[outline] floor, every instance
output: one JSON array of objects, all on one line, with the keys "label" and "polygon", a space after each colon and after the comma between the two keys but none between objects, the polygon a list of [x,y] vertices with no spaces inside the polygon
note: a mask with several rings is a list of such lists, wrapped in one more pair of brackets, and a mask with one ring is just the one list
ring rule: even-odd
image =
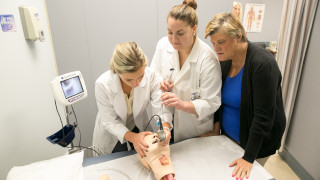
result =
[{"label": "floor", "polygon": [[279,154],[275,153],[277,154],[270,156],[264,167],[276,180],[300,180],[300,179],[292,170],[287,164],[285,161],[283,161]]}]

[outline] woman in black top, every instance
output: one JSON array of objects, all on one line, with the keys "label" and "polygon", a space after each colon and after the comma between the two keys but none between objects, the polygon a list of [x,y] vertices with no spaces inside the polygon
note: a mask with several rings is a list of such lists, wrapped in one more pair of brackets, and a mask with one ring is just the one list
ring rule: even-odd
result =
[{"label": "woman in black top", "polygon": [[[218,56],[221,63],[222,72],[223,90],[227,76],[234,77],[240,72],[242,73],[241,85],[239,91],[238,112],[237,118],[239,131],[239,144],[245,151],[243,156],[230,164],[230,167],[235,166],[232,176],[241,179],[245,177],[249,177],[252,165],[255,159],[264,158],[274,154],[280,146],[283,133],[285,129],[286,121],[283,105],[281,87],[281,73],[275,60],[272,54],[265,49],[248,42],[245,31],[239,20],[230,13],[219,13],[207,24],[205,35],[210,37],[214,49]],[[223,117],[224,106],[222,97],[222,104],[219,110],[215,114],[215,127],[212,134],[219,134],[221,124],[221,132],[225,135],[223,124]]]}]

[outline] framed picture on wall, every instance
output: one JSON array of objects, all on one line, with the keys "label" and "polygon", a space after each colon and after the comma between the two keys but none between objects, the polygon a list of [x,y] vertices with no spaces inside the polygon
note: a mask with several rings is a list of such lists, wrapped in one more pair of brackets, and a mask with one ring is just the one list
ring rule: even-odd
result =
[{"label": "framed picture on wall", "polygon": [[247,3],[245,7],[245,12],[243,18],[243,25],[247,33],[248,32],[261,32],[263,23],[265,8],[265,4],[257,4]]}]

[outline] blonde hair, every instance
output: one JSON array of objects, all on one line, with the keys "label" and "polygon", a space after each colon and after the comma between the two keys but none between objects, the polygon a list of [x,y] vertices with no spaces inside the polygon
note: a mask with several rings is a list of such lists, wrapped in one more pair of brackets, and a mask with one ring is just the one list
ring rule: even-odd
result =
[{"label": "blonde hair", "polygon": [[[238,5],[239,5],[239,15],[237,16],[239,19],[241,23],[242,8],[242,6],[240,2],[234,1],[233,4],[233,8]],[[233,10],[232,11],[233,13]],[[235,14],[235,16],[236,16],[236,15]]]},{"label": "blonde hair", "polygon": [[207,36],[214,34],[221,30],[222,30],[229,36],[233,38],[237,38],[241,36],[242,35],[241,41],[243,42],[247,42],[248,41],[247,38],[246,33],[239,19],[230,13],[220,13],[216,15],[215,15],[213,19],[207,24],[205,31],[205,38],[207,38]]},{"label": "blonde hair", "polygon": [[143,66],[146,66],[148,62],[147,58],[139,46],[134,42],[128,42],[124,43],[121,43],[117,45],[116,45],[110,64],[110,68],[113,72],[121,74],[126,73],[130,73],[135,72],[140,68]]},{"label": "blonde hair", "polygon": [[185,22],[193,28],[196,25],[198,25],[198,16],[196,12],[197,4],[195,0],[184,0],[183,3],[184,4],[174,6],[170,11],[167,18],[171,17],[177,20],[180,20]]}]

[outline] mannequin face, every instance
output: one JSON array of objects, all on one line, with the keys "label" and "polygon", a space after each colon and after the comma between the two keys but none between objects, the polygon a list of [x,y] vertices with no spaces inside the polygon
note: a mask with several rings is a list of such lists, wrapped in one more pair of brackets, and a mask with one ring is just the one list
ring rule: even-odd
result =
[{"label": "mannequin face", "polygon": [[142,158],[138,156],[140,161],[144,166],[153,171],[154,174],[156,179],[170,179],[167,177],[172,177],[170,178],[174,180],[174,168],[171,161],[170,156],[170,149],[169,144],[165,145],[165,146],[158,144],[159,139],[158,138],[156,134],[152,134],[154,135],[148,135],[144,137],[145,142],[147,143],[149,147],[148,150],[146,157]]},{"label": "mannequin face", "polygon": [[180,20],[177,20],[171,17],[169,17],[167,21],[167,31],[169,41],[175,50],[181,51],[186,50],[188,50],[192,48],[194,42],[194,38],[193,34],[197,33],[196,32],[197,26],[193,27],[193,28],[185,22]]},{"label": "mannequin face", "polygon": [[227,35],[223,30],[219,30],[218,32],[211,35],[210,34],[210,39],[214,49],[220,61],[231,60],[234,56],[236,52],[236,47],[238,43],[237,40]]},{"label": "mannequin face", "polygon": [[140,67],[136,72],[131,73],[127,73],[119,74],[120,80],[128,86],[132,88],[138,87],[140,83],[144,76],[145,68],[145,66]]},{"label": "mannequin face", "polygon": [[235,4],[237,5],[233,6],[233,10],[232,13],[236,16],[238,17],[240,13],[240,5],[239,4]]}]

